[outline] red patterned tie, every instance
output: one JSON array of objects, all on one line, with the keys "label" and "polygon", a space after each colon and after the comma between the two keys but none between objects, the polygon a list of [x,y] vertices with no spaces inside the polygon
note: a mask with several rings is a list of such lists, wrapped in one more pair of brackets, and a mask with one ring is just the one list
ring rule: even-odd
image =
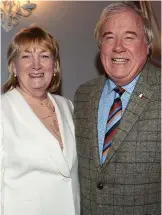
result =
[{"label": "red patterned tie", "polygon": [[116,94],[113,105],[112,106],[110,110],[108,119],[106,127],[106,132],[104,142],[102,156],[102,162],[103,164],[105,160],[108,152],[110,149],[111,144],[112,140],[112,138],[115,134],[117,129],[117,127],[119,123],[121,118],[122,106],[121,97],[125,90],[121,87],[116,87],[114,90]]}]

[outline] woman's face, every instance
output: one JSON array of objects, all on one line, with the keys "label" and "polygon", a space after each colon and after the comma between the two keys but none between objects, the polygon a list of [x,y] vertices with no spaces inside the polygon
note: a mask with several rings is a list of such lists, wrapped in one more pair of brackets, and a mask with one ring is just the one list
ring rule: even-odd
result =
[{"label": "woman's face", "polygon": [[54,72],[54,61],[52,53],[49,50],[41,48],[29,48],[19,53],[19,54],[16,58],[13,64],[13,71],[14,73],[17,77],[19,83],[20,89],[32,96],[39,99],[43,99],[46,95],[46,90],[48,87],[52,79]]}]

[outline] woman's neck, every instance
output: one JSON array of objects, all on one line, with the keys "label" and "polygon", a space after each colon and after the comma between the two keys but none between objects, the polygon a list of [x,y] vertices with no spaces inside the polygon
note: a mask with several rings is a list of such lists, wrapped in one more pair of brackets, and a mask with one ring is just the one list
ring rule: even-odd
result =
[{"label": "woman's neck", "polygon": [[32,93],[23,88],[21,88],[18,86],[15,88],[23,95],[27,97],[32,97],[34,99],[42,101],[43,100],[47,98],[47,92],[40,92],[40,90],[36,91],[35,89],[33,94],[33,91]]}]

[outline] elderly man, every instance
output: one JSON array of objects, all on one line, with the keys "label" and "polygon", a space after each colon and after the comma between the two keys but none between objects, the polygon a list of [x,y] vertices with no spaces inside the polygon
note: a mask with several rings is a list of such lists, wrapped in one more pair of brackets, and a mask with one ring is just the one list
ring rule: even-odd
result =
[{"label": "elderly man", "polygon": [[160,128],[160,71],[149,63],[148,56],[151,49],[153,34],[149,22],[143,14],[130,2],[110,4],[104,9],[96,26],[95,33],[99,48],[100,57],[105,73],[104,77],[92,80],[79,87],[75,95],[75,118],[77,147],[78,152],[82,215],[160,215]]}]

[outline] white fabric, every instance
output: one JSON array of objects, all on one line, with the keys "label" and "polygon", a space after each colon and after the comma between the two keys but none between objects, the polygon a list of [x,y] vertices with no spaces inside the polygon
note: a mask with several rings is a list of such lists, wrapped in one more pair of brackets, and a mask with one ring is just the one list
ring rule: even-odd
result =
[{"label": "white fabric", "polygon": [[72,118],[73,106],[70,101],[60,96],[48,94],[55,107],[64,148],[62,152],[58,141],[48,130],[35,115],[21,94],[15,89],[2,95],[1,103],[2,101],[2,117],[3,137],[2,141],[4,152],[3,166],[4,174],[3,172],[2,207],[5,213],[2,215],[80,215],[80,202],[78,176],[78,168],[73,121]]}]

